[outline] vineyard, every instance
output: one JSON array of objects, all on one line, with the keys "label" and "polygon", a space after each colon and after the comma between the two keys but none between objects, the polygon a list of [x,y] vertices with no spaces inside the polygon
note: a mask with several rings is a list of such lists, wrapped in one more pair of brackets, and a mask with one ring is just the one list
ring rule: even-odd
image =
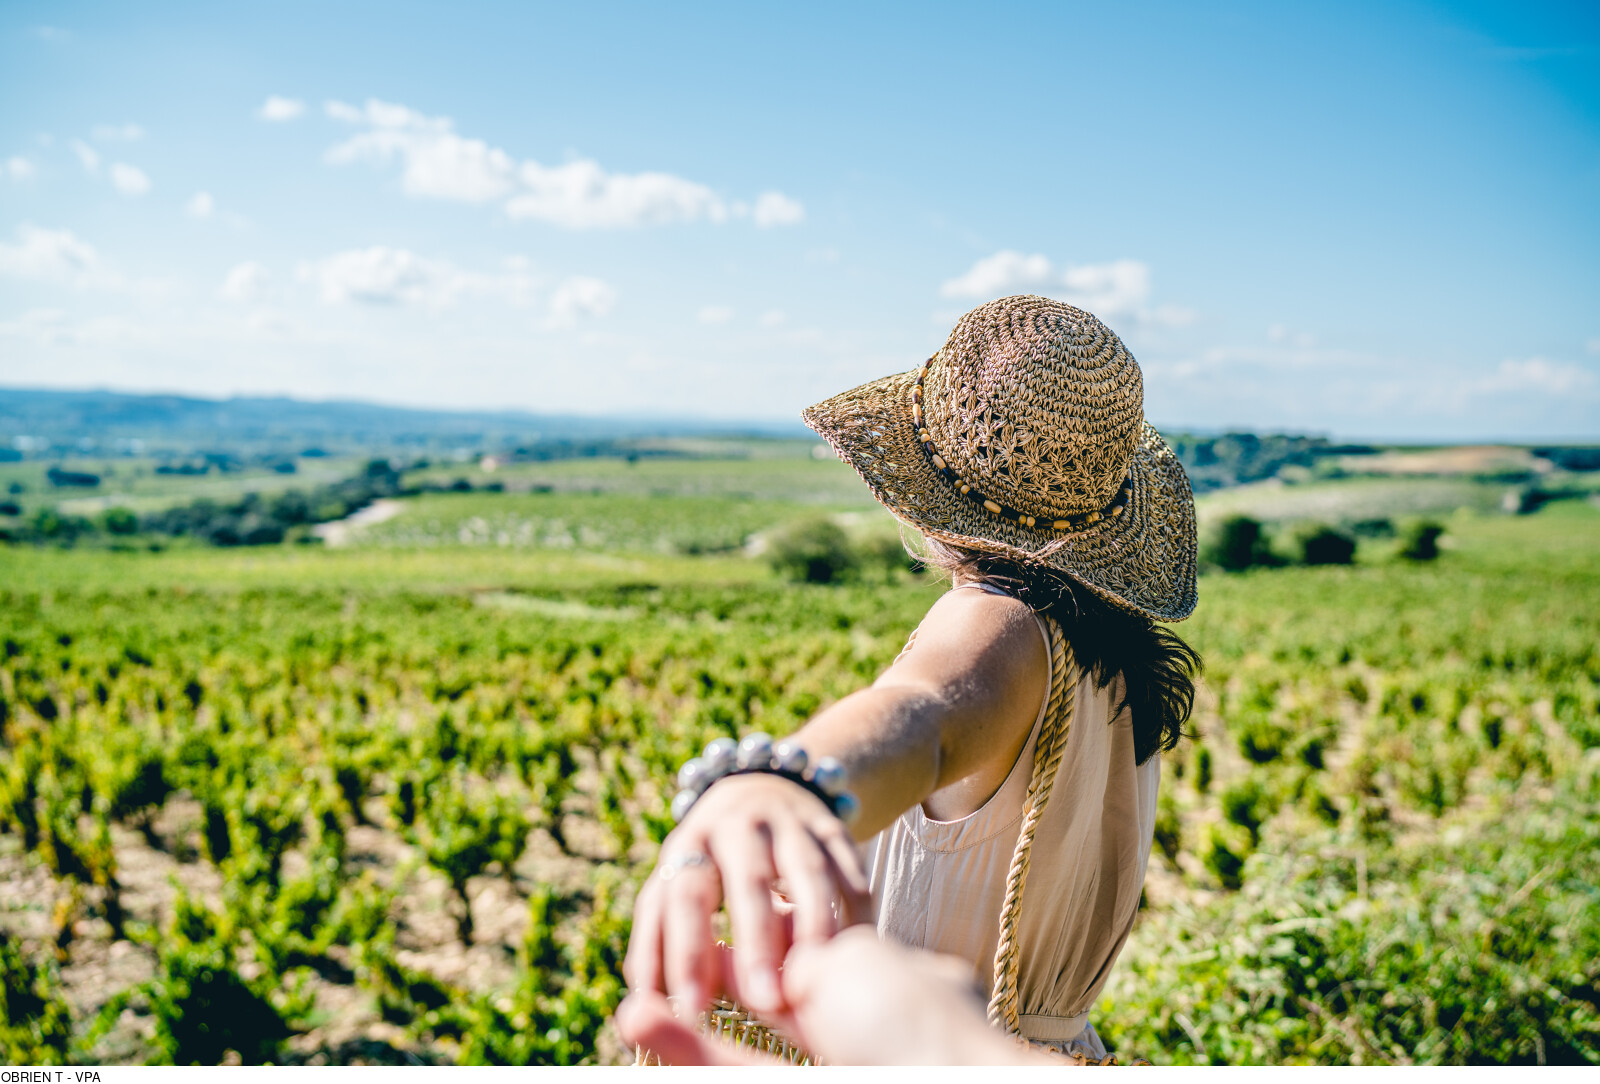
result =
[{"label": "vineyard", "polygon": [[[724,488],[707,493],[444,494],[420,498],[358,546],[140,552],[0,548],[0,994],[8,1062],[593,1063],[626,1057],[605,1022],[619,999],[631,899],[664,832],[671,774],[710,738],[757,729],[780,735],[883,670],[941,586],[904,570],[826,586],[788,583],[740,552],[745,539],[798,507],[750,501]],[[1365,541],[1354,565],[1206,575],[1196,617],[1181,628],[1207,660],[1194,736],[1167,757],[1145,911],[1095,1017],[1109,1043],[1160,1062],[1600,1062],[1600,511],[1571,500],[1528,516],[1457,515],[1439,561],[1417,565]]]}]

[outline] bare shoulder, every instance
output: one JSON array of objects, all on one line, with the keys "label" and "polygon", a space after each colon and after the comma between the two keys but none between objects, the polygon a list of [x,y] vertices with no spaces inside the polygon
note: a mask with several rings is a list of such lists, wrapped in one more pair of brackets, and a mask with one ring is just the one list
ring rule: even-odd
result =
[{"label": "bare shoulder", "polygon": [[952,702],[990,715],[1014,716],[1031,729],[1048,673],[1048,659],[1035,615],[1029,607],[1012,597],[971,589],[948,591],[932,606],[919,627],[913,648],[878,680],[880,684],[918,684]]},{"label": "bare shoulder", "polygon": [[971,654],[985,665],[992,664],[999,655],[1008,658],[1037,656],[1037,661],[1044,662],[1043,644],[1035,614],[1029,607],[1014,597],[975,589],[949,590],[931,607],[918,629],[917,646],[952,648]]},{"label": "bare shoulder", "polygon": [[1027,740],[1047,692],[1049,661],[1032,609],[1014,598],[969,589],[949,591],[933,605],[919,627],[914,645],[875,683],[881,687],[899,688],[932,703],[940,737],[939,789],[952,788],[933,797],[946,820],[977,809],[999,786]]}]

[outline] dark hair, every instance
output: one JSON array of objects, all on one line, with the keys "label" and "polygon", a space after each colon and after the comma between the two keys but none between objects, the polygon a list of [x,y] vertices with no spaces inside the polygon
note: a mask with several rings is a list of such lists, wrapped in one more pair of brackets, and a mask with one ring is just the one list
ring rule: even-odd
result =
[{"label": "dark hair", "polygon": [[1109,685],[1119,673],[1124,677],[1125,693],[1114,715],[1125,707],[1131,711],[1136,763],[1142,763],[1159,750],[1170,750],[1179,742],[1192,711],[1195,692],[1194,679],[1203,666],[1199,655],[1178,634],[1146,617],[1110,603],[1065,573],[924,538],[919,560],[954,576],[988,583],[1057,620],[1081,668],[1101,689]]}]

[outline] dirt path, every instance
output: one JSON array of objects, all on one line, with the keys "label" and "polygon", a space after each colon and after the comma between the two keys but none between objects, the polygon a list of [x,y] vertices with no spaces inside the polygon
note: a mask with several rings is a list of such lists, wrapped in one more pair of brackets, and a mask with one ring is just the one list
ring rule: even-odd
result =
[{"label": "dirt path", "polygon": [[314,526],[311,533],[322,540],[328,547],[339,547],[349,544],[358,533],[365,528],[394,518],[404,511],[405,505],[400,500],[380,499],[343,519]]}]

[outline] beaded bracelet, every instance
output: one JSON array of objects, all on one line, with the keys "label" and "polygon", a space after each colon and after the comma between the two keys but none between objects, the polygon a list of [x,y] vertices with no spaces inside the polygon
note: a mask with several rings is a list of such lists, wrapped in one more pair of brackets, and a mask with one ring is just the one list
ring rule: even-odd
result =
[{"label": "beaded bracelet", "polygon": [[790,742],[774,743],[768,734],[754,733],[737,742],[727,737],[714,740],[707,745],[701,756],[690,759],[681,768],[677,777],[679,788],[670,808],[675,821],[681,822],[692,807],[712,784],[726,776],[744,774],[772,774],[791,780],[814,794],[844,823],[851,824],[859,813],[859,801],[847,788],[846,768],[833,757],[821,757],[814,765],[810,764],[805,750]]}]

